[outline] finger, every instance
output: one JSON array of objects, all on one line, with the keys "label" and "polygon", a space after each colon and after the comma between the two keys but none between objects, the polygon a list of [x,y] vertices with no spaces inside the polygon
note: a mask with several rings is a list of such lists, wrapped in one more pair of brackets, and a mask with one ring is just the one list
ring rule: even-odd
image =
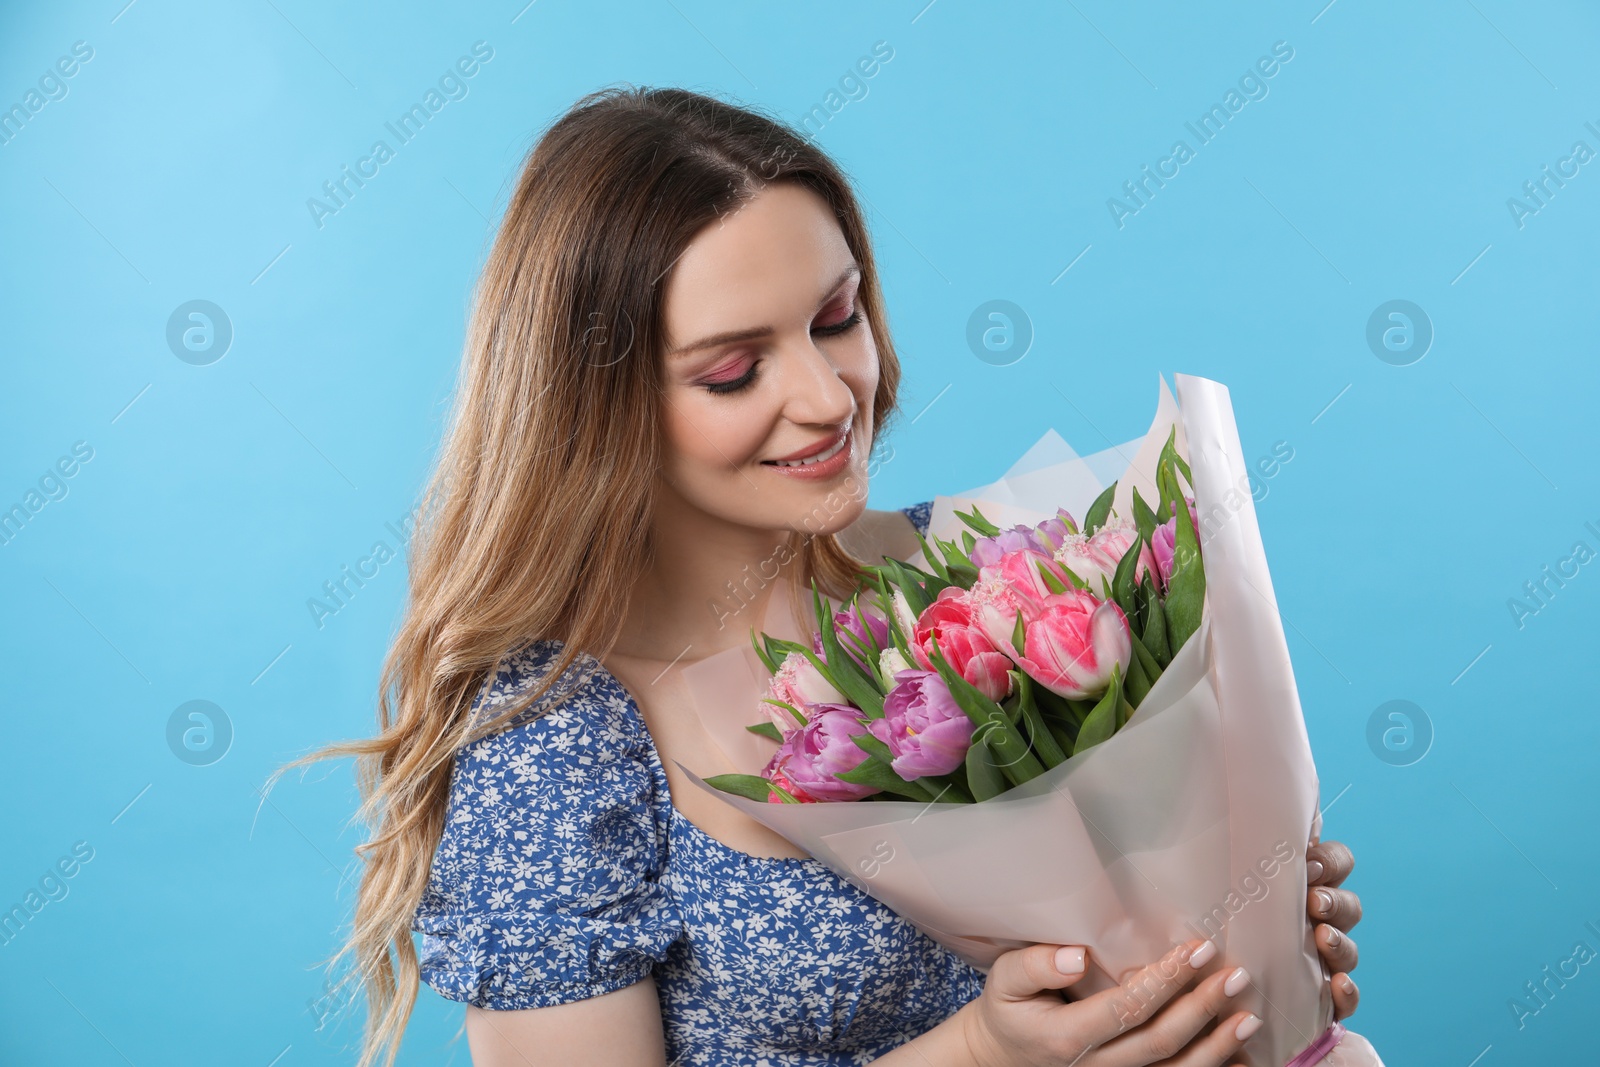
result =
[{"label": "finger", "polygon": [[1335,1011],[1334,1016],[1336,1020],[1341,1020],[1349,1016],[1357,1009],[1359,1002],[1359,989],[1348,974],[1338,973],[1333,976],[1332,988]]},{"label": "finger", "polygon": [[1037,995],[1041,990],[1065,988],[1080,980],[1086,971],[1088,950],[1080,946],[1061,946],[1043,943],[1001,954],[992,966],[987,982],[996,994],[1014,1000],[1025,1000]]},{"label": "finger", "polygon": [[1064,1010],[1071,1013],[1072,1025],[1092,1045],[1100,1045],[1146,1022],[1169,1000],[1198,977],[1199,970],[1215,956],[1217,949],[1213,941],[1192,940],[1176,946],[1152,964],[1131,970],[1120,979],[1118,986],[1104,990],[1066,1006]]},{"label": "finger", "polygon": [[1350,850],[1339,841],[1313,843],[1307,850],[1308,884],[1313,885],[1339,886],[1353,870],[1354,858]]},{"label": "finger", "polygon": [[1357,945],[1353,939],[1330,924],[1320,924],[1315,931],[1316,941],[1319,953],[1328,967],[1330,973],[1349,972],[1357,966],[1359,957]]},{"label": "finger", "polygon": [[[1238,1012],[1225,1018],[1209,1033],[1185,1049],[1182,1055],[1172,1061],[1170,1067],[1218,1067],[1236,1053],[1246,1040],[1260,1029],[1263,1020],[1249,1012]],[[1241,1067],[1236,1063],[1230,1067]]]},{"label": "finger", "polygon": [[1315,920],[1329,923],[1343,931],[1349,931],[1361,918],[1362,910],[1359,896],[1348,890],[1318,886],[1308,890],[1308,914]]},{"label": "finger", "polygon": [[[1128,1067],[1166,1061],[1183,1053],[1199,1033],[1215,1019],[1229,1014],[1231,1001],[1250,986],[1249,973],[1243,967],[1234,967],[1208,976],[1198,987],[1178,998],[1148,1022],[1107,1043],[1101,1048],[1097,1066],[1102,1061],[1109,1067]],[[1214,1058],[1205,1062],[1219,1063],[1235,1050],[1235,1046],[1220,1046]]]}]

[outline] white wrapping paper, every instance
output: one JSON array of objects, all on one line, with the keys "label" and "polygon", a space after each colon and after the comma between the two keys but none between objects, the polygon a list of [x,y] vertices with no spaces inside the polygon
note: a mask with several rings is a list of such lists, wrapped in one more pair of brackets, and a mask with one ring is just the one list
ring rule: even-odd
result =
[{"label": "white wrapping paper", "polygon": [[[1146,437],[1081,459],[1051,432],[994,485],[935,501],[929,533],[958,540],[962,525],[953,512],[976,504],[995,525],[1033,524],[1053,516],[1058,505],[1079,518],[1114,476],[1118,514],[1131,516],[1131,487],[1153,502],[1155,461],[1171,427],[1192,468],[1207,585],[1203,625],[1173,660],[1127,724],[1109,740],[980,805],[905,802],[763,804],[716,790],[680,763],[689,778],[798,845],[973,964],[986,970],[1000,952],[1037,941],[1088,946],[1091,972],[1073,988],[1076,997],[1110,987],[1123,972],[1158,959],[1170,946],[1195,937],[1215,937],[1221,951],[1206,971],[1245,966],[1253,983],[1236,1001],[1265,1020],[1238,1058],[1252,1067],[1284,1067],[1328,1030],[1333,1014],[1327,980],[1306,915],[1305,846],[1320,826],[1317,780],[1227,389],[1207,379],[1177,374],[1177,401],[1163,382],[1157,415]],[[742,772],[759,773],[775,744],[749,732],[767,672],[748,645],[686,667],[684,676],[706,728]],[[1324,1064],[1382,1064],[1368,1043],[1348,1032]],[[788,607],[781,591],[767,608],[769,620]]]}]

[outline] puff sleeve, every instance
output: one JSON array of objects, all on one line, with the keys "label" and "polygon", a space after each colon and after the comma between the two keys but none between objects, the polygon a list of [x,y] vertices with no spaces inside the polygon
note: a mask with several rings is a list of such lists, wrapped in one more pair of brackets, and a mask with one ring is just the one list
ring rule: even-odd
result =
[{"label": "puff sleeve", "polygon": [[[498,1010],[541,1007],[592,997],[638,982],[663,960],[683,929],[681,913],[663,880],[666,865],[668,798],[663,774],[658,782],[648,736],[624,689],[607,673],[592,673],[579,689],[552,709],[464,747],[455,757],[445,825],[411,929],[422,933],[420,968],[423,981],[446,998]],[[557,652],[552,642],[542,642],[504,662],[475,705],[475,714],[514,697]]]},{"label": "puff sleeve", "polygon": [[912,505],[899,509],[908,518],[919,533],[926,537],[931,518],[933,500],[917,502]]}]

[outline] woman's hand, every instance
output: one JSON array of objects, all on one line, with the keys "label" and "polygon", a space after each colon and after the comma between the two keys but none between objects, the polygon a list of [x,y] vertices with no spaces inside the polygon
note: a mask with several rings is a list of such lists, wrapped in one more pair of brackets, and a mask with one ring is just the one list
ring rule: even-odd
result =
[{"label": "woman's hand", "polygon": [[[1217,952],[1214,941],[1191,940],[1175,948],[1153,964],[1125,973],[1118,986],[1075,1001],[1065,1001],[1057,991],[1079,982],[1085,972],[1088,951],[1080,947],[1040,944],[1003,953],[990,969],[982,995],[965,1005],[964,1040],[974,1067],[1137,1067],[1157,1063],[1180,1067],[1223,1067],[1262,1022],[1250,1012],[1230,1010],[1233,1001],[1251,982],[1243,967],[1214,973],[1180,996]],[[1214,1019],[1221,1021],[1202,1035]]]},{"label": "woman's hand", "polygon": [[1319,842],[1314,839],[1307,848],[1308,914],[1316,925],[1315,940],[1319,953],[1331,972],[1335,1019],[1342,1019],[1355,1012],[1359,1001],[1359,990],[1348,972],[1356,967],[1358,960],[1357,945],[1347,933],[1361,918],[1362,910],[1359,896],[1350,890],[1338,888],[1353,869],[1353,855],[1347,847],[1337,841]]}]

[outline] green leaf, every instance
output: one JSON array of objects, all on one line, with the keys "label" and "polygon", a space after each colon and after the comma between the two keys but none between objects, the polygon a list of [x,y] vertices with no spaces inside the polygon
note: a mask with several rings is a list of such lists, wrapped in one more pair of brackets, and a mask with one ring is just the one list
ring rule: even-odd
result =
[{"label": "green leaf", "polygon": [[1067,758],[1067,752],[1062,750],[1048,728],[1034,699],[1032,680],[1021,670],[1011,670],[1011,674],[1023,722],[1027,728],[1027,740],[1032,750],[1046,769],[1056,767]]},{"label": "green leaf", "polygon": [[1171,654],[1168,642],[1165,613],[1159,596],[1152,595],[1149,599],[1142,639],[1145,645],[1152,653],[1160,667],[1164,668],[1171,662]]},{"label": "green leaf", "polygon": [[1052,718],[1046,718],[1045,723],[1052,736],[1063,753],[1070,755],[1074,750],[1077,735],[1075,727],[1070,726],[1066,723]]},{"label": "green leaf", "polygon": [[987,537],[992,537],[997,535],[1002,531],[983,516],[975,504],[969,514],[958,511],[954,512],[966,525],[981,535]]},{"label": "green leaf", "polygon": [[783,739],[783,735],[776,725],[770,722],[765,722],[745,726],[748,731],[780,743]]},{"label": "green leaf", "polygon": [[769,703],[785,709],[791,713],[797,721],[797,725],[804,726],[807,721],[806,717],[803,712],[787,702],[773,698],[762,698],[762,702]]},{"label": "green leaf", "polygon": [[[849,701],[871,718],[881,718],[883,714],[883,695],[880,691],[876,679],[870,678],[862,668],[844,652],[838,639],[832,612],[823,603],[814,581],[813,596],[814,608],[821,627],[819,631],[826,660],[834,685]],[[829,670],[819,664],[819,668],[828,677]]]},{"label": "green leaf", "polygon": [[1169,435],[1159,454],[1157,462],[1157,482],[1159,493],[1159,500],[1157,512],[1162,523],[1173,514],[1172,505],[1178,494],[1178,489],[1174,472],[1174,461],[1176,457],[1175,435],[1176,424],[1169,429]]},{"label": "green leaf", "polygon": [[856,768],[834,775],[837,779],[853,784],[869,785],[911,799],[924,801],[933,799],[933,792],[917,782],[909,782],[899,776],[888,763],[869,755]]},{"label": "green leaf", "polygon": [[768,802],[770,795],[777,789],[772,782],[758,776],[743,774],[723,774],[704,778],[705,783],[722,791],[764,803]]},{"label": "green leaf", "polygon": [[965,758],[965,770],[971,794],[976,802],[982,802],[1005,791],[1009,787],[1004,776],[997,765],[994,754],[989,747],[987,735],[975,734]]},{"label": "green leaf", "polygon": [[893,754],[889,746],[875,735],[869,732],[852,735],[852,741],[870,755],[878,758],[887,763],[892,760]]},{"label": "green leaf", "polygon": [[763,633],[762,637],[768,653],[778,665],[792,652],[804,653],[811,650],[809,644],[803,645],[799,643],[779,638]]},{"label": "green leaf", "polygon": [[775,674],[779,668],[782,657],[780,656],[775,659],[766,646],[764,639],[767,635],[761,634],[762,639],[758,639],[757,632],[753,625],[749,631],[752,644],[757,654],[770,674]]},{"label": "green leaf", "polygon": [[1136,617],[1135,588],[1134,576],[1145,543],[1141,535],[1122,557],[1115,571],[1111,585],[1113,598],[1131,624]]},{"label": "green leaf", "polygon": [[936,555],[920,532],[917,535],[923,556],[927,559],[936,574],[947,581],[950,581],[950,571],[948,565]]},{"label": "green leaf", "polygon": [[973,721],[977,729],[974,735],[987,729],[993,731],[991,744],[1003,773],[1016,785],[1043,772],[1043,767],[1029,751],[1026,743],[1001,706],[955,672],[938,647],[937,636],[931,639],[929,657],[957,703]]},{"label": "green leaf", "polygon": [[1108,739],[1118,728],[1122,702],[1121,691],[1120,664],[1113,667],[1110,687],[1085,720],[1078,733],[1074,756]]},{"label": "green leaf", "polygon": [[[837,630],[837,635],[842,643],[848,644],[860,659],[867,664],[875,664],[882,650],[878,645],[869,625],[866,640],[859,638],[848,629]],[[867,672],[875,690],[881,695],[885,690],[875,672]]]},{"label": "green leaf", "polygon": [[1197,534],[1188,507],[1178,507],[1172,575],[1169,580],[1167,596],[1164,604],[1170,646],[1174,657],[1200,625],[1205,589],[1205,577]]},{"label": "green leaf", "polygon": [[[1159,483],[1162,489],[1163,501],[1163,523],[1176,514],[1175,502],[1183,499],[1175,471],[1169,466],[1161,468],[1158,472]],[[1187,511],[1186,504],[1183,510]]]},{"label": "green leaf", "polygon": [[[1134,634],[1131,642],[1134,655],[1134,661],[1138,662],[1145,673],[1146,678],[1151,685],[1160,676],[1162,669],[1152,653],[1144,644],[1142,640],[1138,635]],[[1138,703],[1137,699],[1133,701],[1134,705]]]},{"label": "green leaf", "polygon": [[1016,614],[1014,627],[1011,637],[1014,647],[1019,654],[1025,654],[1025,630],[1022,612]]},{"label": "green leaf", "polygon": [[1086,535],[1091,535],[1107,521],[1113,501],[1117,484],[1115,480],[1099,495],[1091,505],[1085,517],[1082,532]]},{"label": "green leaf", "polygon": [[925,582],[929,579],[937,579],[932,575],[927,575],[899,561],[887,561],[885,567],[892,572],[894,583],[905,597],[914,617],[919,617],[931,602],[933,594],[928,593]]},{"label": "green leaf", "polygon": [[[1045,585],[1050,592],[1058,594],[1066,592],[1067,586],[1041,561],[1035,561],[1036,569]],[[1067,569],[1063,565],[1062,569],[1069,575],[1076,586],[1081,588],[1083,583]]]},{"label": "green leaf", "polygon": [[974,799],[964,784],[964,774],[953,773],[940,776],[929,776],[918,779],[920,783],[930,788],[934,794],[934,799],[946,803],[973,803]]},{"label": "green leaf", "polygon": [[[934,543],[945,563],[947,568],[953,570],[959,567],[973,567],[972,561],[966,551],[956,540],[947,540],[934,536]],[[963,537],[971,537],[964,530]]]},{"label": "green leaf", "polygon": [[1138,640],[1136,636],[1132,641],[1136,648],[1135,654],[1130,660],[1125,687],[1125,698],[1137,706],[1148,692],[1152,683],[1137,652]]},{"label": "green leaf", "polygon": [[1082,723],[1094,709],[1096,702],[1088,699],[1068,699],[1067,703],[1080,727]]},{"label": "green leaf", "polygon": [[1132,490],[1133,498],[1133,508],[1136,527],[1141,537],[1147,542],[1151,540],[1155,527],[1161,524],[1142,497],[1137,486]]}]

